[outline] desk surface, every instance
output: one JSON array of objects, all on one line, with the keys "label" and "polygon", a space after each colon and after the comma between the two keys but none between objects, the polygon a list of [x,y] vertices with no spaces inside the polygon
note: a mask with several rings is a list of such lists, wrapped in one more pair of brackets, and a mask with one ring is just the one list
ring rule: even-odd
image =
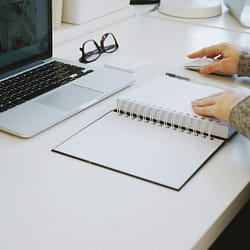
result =
[{"label": "desk surface", "polygon": [[[215,239],[250,196],[250,156],[250,141],[238,134],[226,143],[201,169],[179,193],[172,190],[53,153],[51,149],[62,141],[111,108],[114,104],[119,93],[30,139],[22,139],[0,132],[1,165],[0,170],[0,249],[22,250],[37,249],[75,249],[101,250],[134,249],[206,249]],[[225,87],[241,86],[250,87],[250,79],[226,78],[215,76],[204,77],[183,68],[188,53],[203,46],[223,41],[229,41],[244,46],[249,45],[250,34],[213,28],[143,16],[136,16],[56,47],[54,51],[55,56],[76,60],[80,55],[78,49],[82,42],[90,37],[98,40],[103,33],[109,31],[114,33],[120,43],[120,47],[116,54],[146,59],[149,63],[136,73],[137,81],[133,88],[153,79],[166,71],[181,74],[203,84]],[[102,65],[115,54],[105,55],[96,62],[88,66],[93,67]]]}]

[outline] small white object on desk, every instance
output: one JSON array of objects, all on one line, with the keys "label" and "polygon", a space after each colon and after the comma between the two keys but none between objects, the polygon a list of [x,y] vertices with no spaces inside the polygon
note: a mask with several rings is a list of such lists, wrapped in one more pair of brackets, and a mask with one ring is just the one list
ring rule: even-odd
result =
[{"label": "small white object on desk", "polygon": [[140,69],[144,66],[150,63],[146,60],[141,58],[132,57],[128,56],[115,56],[111,58],[105,63],[106,68],[107,67],[108,67],[124,71],[131,73],[133,73]]}]

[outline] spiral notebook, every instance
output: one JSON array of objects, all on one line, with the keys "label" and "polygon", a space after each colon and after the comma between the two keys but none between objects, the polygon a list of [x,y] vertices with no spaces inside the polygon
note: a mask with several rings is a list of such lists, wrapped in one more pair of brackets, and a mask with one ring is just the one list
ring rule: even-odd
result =
[{"label": "spiral notebook", "polygon": [[152,82],[131,91],[121,98],[117,99],[115,108],[101,117],[94,121],[86,127],[53,149],[53,151],[68,156],[78,159],[131,176],[176,190],[180,190],[191,178],[235,131],[227,124],[219,121],[198,116],[192,112],[191,101],[198,98],[219,91],[217,89],[187,81],[180,80],[167,77],[162,77]]}]

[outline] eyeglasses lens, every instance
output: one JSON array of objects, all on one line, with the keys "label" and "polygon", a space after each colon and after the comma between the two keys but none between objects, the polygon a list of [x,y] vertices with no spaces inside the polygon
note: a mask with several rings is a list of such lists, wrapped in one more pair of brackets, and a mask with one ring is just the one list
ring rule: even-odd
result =
[{"label": "eyeglasses lens", "polygon": [[94,40],[90,40],[84,44],[84,48],[85,58],[87,61],[93,61],[97,59],[100,55],[100,51],[97,44],[96,44]]},{"label": "eyeglasses lens", "polygon": [[111,53],[115,51],[118,47],[118,45],[114,37],[111,33],[108,33],[104,35],[103,36],[101,40],[101,42],[103,46],[104,51],[108,53]]}]

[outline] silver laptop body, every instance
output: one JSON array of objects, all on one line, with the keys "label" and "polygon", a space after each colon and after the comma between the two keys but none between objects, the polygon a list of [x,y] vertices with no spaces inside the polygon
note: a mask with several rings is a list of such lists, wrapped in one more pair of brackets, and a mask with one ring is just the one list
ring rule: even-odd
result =
[{"label": "silver laptop body", "polygon": [[[106,68],[96,69],[91,73],[76,79],[64,85],[9,109],[0,112],[0,130],[22,137],[31,137],[82,110],[127,87],[135,81],[134,77],[130,73],[121,72]],[[80,64],[52,58],[52,29],[51,6],[51,0],[41,0],[15,1],[7,0],[0,3],[0,83],[4,84],[5,80],[24,72],[55,60],[69,64],[73,64],[78,65]],[[1,103],[1,92],[0,94],[0,105]]]}]

